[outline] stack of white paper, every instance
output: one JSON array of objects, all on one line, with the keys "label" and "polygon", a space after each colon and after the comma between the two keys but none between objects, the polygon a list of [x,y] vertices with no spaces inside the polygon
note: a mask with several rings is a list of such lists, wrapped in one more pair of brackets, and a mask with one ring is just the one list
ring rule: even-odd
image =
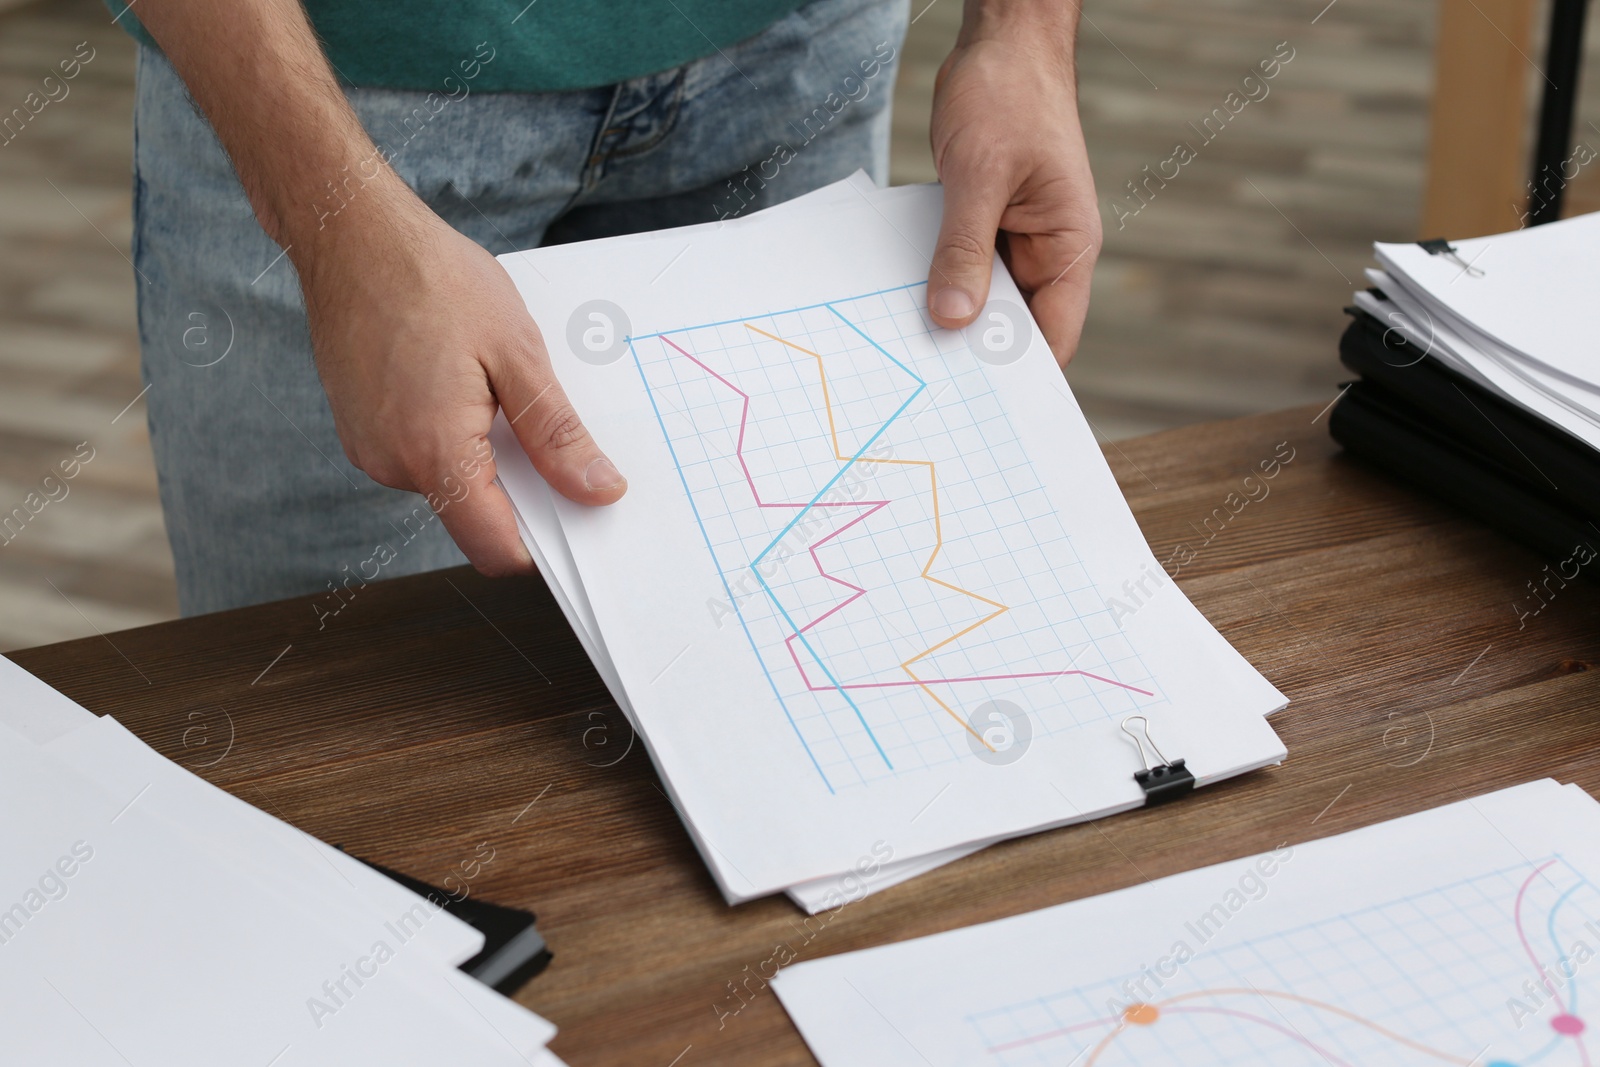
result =
[{"label": "stack of white paper", "polygon": [[1181,1063],[1189,1067],[1351,1067],[1588,1065],[1600,1055],[1600,806],[1579,788],[1543,780],[1313,843],[1292,846],[1016,917],[889,946],[794,965],[780,973],[772,985],[823,1067],[1067,1064],[1080,1067]]},{"label": "stack of white paper", "polygon": [[297,1067],[394,1063],[559,1064],[546,1048],[555,1027],[456,969],[483,948],[483,935],[370,868],[198,778],[151,750],[110,717],[98,719],[0,657],[0,998],[6,1005],[0,1036],[0,1063],[124,1067],[130,1063],[206,1067],[227,1063]]},{"label": "stack of white paper", "polygon": [[1286,702],[1197,612],[1156,563],[1019,292],[997,259],[991,302],[965,332],[939,330],[925,315],[925,283],[943,201],[937,186],[878,190],[859,177],[739,221],[542,249],[501,257],[545,335],[557,374],[595,437],[631,481],[627,496],[609,508],[585,508],[553,495],[518,447],[504,412],[494,434],[500,480],[521,516],[530,551],[619,706],[629,715],[722,891],[731,902],[786,890],[810,910],[833,906],[997,840],[1137,806],[1145,799],[1132,774],[1145,765],[1121,723],[1140,714],[1168,759],[1183,758],[1202,784],[1281,760],[1284,748],[1262,717]]},{"label": "stack of white paper", "polygon": [[1593,296],[1600,288],[1600,212],[1500,235],[1452,242],[1453,252],[1432,254],[1417,244],[1375,244],[1375,255],[1384,269],[1367,271],[1369,280],[1381,293],[1356,293],[1356,305],[1391,326],[1406,339],[1481,386],[1600,449],[1600,351],[1594,340],[1600,330],[1600,304]]}]

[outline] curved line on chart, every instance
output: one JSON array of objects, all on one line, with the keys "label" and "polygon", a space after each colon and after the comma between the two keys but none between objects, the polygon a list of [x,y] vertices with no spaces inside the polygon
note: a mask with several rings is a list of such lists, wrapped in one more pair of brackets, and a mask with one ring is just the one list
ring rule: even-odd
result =
[{"label": "curved line on chart", "polygon": [[[1556,934],[1555,925],[1558,912],[1564,903],[1579,889],[1587,885],[1586,881],[1580,880],[1562,894],[1552,907],[1547,919],[1547,932],[1558,959],[1567,958],[1562,950]],[[1576,1014],[1577,1005],[1576,968],[1567,978],[1568,992],[1568,1011]]]},{"label": "curved line on chart", "polygon": [[1557,860],[1551,859],[1535,868],[1527,877],[1519,888],[1515,900],[1513,914],[1516,932],[1524,950],[1529,958],[1540,982],[1551,995],[1561,1013],[1565,1014],[1567,1009],[1564,1001],[1546,975],[1544,968],[1533,949],[1525,932],[1522,919],[1522,904],[1527,890],[1535,878],[1539,877],[1546,869],[1555,864]]},{"label": "curved line on chart", "polygon": [[[1223,996],[1234,995],[1281,999],[1324,1010],[1358,1024],[1414,1050],[1461,1067],[1472,1067],[1474,1060],[1453,1055],[1415,1041],[1372,1021],[1337,1006],[1288,992],[1247,988],[1224,988],[1222,989],[1200,990],[1175,996],[1153,1004],[1157,1009],[1165,1010],[1171,1005],[1202,996]],[[1106,1036],[1084,1062],[1082,1067],[1092,1067],[1101,1053],[1126,1027],[1127,1023],[1119,1023],[1118,1028]],[[1057,1036],[1053,1033],[1040,1037]]]},{"label": "curved line on chart", "polygon": [[1551,1039],[1535,1053],[1522,1057],[1519,1061],[1519,1067],[1527,1067],[1541,1060],[1563,1042],[1564,1035],[1557,1033],[1553,1033]]},{"label": "curved line on chart", "polygon": [[[1422,1044],[1337,1006],[1292,993],[1251,988],[1224,988],[1191,991],[1152,1004],[1162,1011],[1224,1014],[1253,1020],[1287,1033],[1270,1021],[1232,1009],[1200,1007],[1170,1007],[1198,997],[1235,995],[1282,999],[1325,1010],[1354,1022],[1407,1047],[1444,1061],[1469,1067],[1477,1063]],[[1113,1029],[1094,1046],[1082,1067],[1092,1067],[1104,1051],[1130,1025],[1126,1020],[1107,1018],[1076,1024],[989,1047],[986,1051],[992,1054],[1059,1037],[1081,1030],[1113,1024]],[[1564,1015],[1570,1008],[1543,978],[1544,971],[1524,932],[1521,919],[1522,901],[1530,884],[1558,860],[1552,859],[1537,867],[1519,887],[1514,907],[1514,918],[1518,936],[1534,967]],[[1584,1067],[1592,1063],[1581,1035],[1559,1035],[1525,1063],[1540,1059],[1566,1036],[1571,1036],[1576,1042]],[[1560,950],[1553,930],[1556,911],[1576,890],[1589,883],[1584,880],[1563,893],[1551,910],[1547,926],[1552,943]],[[1295,1034],[1289,1034],[1331,1060],[1335,1057]],[[1571,985],[1574,1005],[1576,987],[1574,978]]]},{"label": "curved line on chart", "polygon": [[1112,1018],[1102,1018],[1063,1027],[1040,1034],[988,1046],[984,1051],[989,1054],[997,1054],[1034,1043],[1067,1035],[1081,1030],[1099,1028],[1113,1023],[1119,1027],[1127,1025],[1123,1020]]},{"label": "curved line on chart", "polygon": [[1315,1052],[1326,1061],[1341,1067],[1353,1067],[1348,1062],[1313,1042],[1297,1031],[1266,1018],[1246,1012],[1224,1008],[1190,1007],[1169,1008],[1173,1013],[1194,1014],[1211,1014],[1227,1016],[1253,1022],[1278,1032]]},{"label": "curved line on chart", "polygon": [[[1105,1035],[1092,1049],[1087,1060],[1084,1061],[1084,1067],[1092,1067],[1102,1053],[1130,1025],[1124,1020],[1117,1020],[1116,1025],[1111,1032]],[[1049,1035],[1041,1035],[1041,1039],[1047,1036],[1056,1036],[1051,1034]]]},{"label": "curved line on chart", "polygon": [[[1558,958],[1565,958],[1555,938],[1555,916],[1562,904],[1579,888],[1588,882],[1581,881],[1562,894],[1553,906],[1547,920],[1547,929],[1557,952]],[[1570,1036],[1577,1046],[1582,1067],[1591,1067],[1591,1060],[1583,1034],[1582,1029],[1577,1033],[1561,1036]],[[1575,1015],[1577,1006],[1576,970],[1568,977],[1570,999],[1565,1008],[1566,1013]]]},{"label": "curved line on chart", "polygon": [[[1298,1033],[1262,1017],[1228,1008],[1178,1007],[1169,1010],[1176,1013],[1224,1015],[1243,1019],[1257,1023],[1279,1032],[1315,1051],[1326,1060],[1341,1067],[1352,1067],[1347,1062],[1310,1041]],[[1122,1031],[1130,1027],[1125,1021],[1118,1021],[1117,1027],[1096,1045],[1085,1062],[1083,1067],[1091,1067],[1103,1052]],[[1090,1024],[1079,1024],[1056,1031],[1046,1036],[1058,1036],[1094,1025],[1102,1025],[1111,1020],[1099,1020]],[[1026,1039],[987,1049],[991,1053],[1002,1052],[1029,1042]]]}]

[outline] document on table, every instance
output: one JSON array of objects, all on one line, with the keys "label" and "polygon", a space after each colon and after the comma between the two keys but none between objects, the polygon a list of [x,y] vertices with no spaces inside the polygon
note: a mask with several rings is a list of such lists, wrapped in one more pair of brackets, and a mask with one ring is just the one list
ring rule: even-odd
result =
[{"label": "document on table", "polygon": [[6,1063],[161,1064],[273,1063],[279,1066],[469,1060],[477,1064],[558,1064],[544,1047],[556,1031],[549,1023],[456,969],[484,946],[483,934],[372,869],[195,776],[155,752],[110,717],[96,717],[0,657],[0,995],[9,1007],[0,1034],[0,1060]]},{"label": "document on table", "polygon": [[1355,293],[1355,305],[1391,327],[1426,356],[1432,356],[1479,385],[1595,448],[1600,448],[1600,362],[1592,339],[1600,325],[1600,312],[1591,296],[1600,282],[1600,260],[1592,253],[1600,236],[1600,212],[1522,230],[1449,243],[1375,244],[1375,256],[1385,269],[1366,272],[1375,290]]},{"label": "document on table", "polygon": [[1577,788],[1542,780],[1305,845],[1286,844],[1270,852],[1023,915],[902,943],[795,964],[782,970],[772,985],[823,1067],[1068,1064],[1082,1067],[1180,1063],[1193,1067],[1398,1067],[1420,1063],[1514,1067],[1592,1063],[1600,985],[1600,805]]},{"label": "document on table", "polygon": [[1489,340],[1510,356],[1540,365],[1579,387],[1600,387],[1600,359],[1593,340],[1600,331],[1600,305],[1593,299],[1600,268],[1594,249],[1600,245],[1600,212],[1492,236],[1450,242],[1454,252],[1434,255],[1418,244],[1376,244],[1376,256],[1389,274],[1406,283],[1432,313],[1465,328],[1470,337]]},{"label": "document on table", "polygon": [[546,336],[558,376],[596,438],[631,482],[619,504],[592,510],[551,495],[501,422],[494,435],[500,479],[520,513],[532,552],[619,705],[627,711],[724,894],[735,902],[822,879],[1123,810],[1145,801],[1132,773],[1146,765],[1121,723],[1141,714],[1167,757],[1183,758],[1202,784],[1281,760],[1284,748],[1262,717],[1285,701],[1197,612],[1156,563],[1018,290],[997,261],[986,312],[967,332],[937,330],[925,315],[925,279],[942,203],[934,186],[871,192],[845,182],[792,212],[768,211],[736,222],[537,250],[501,258]]}]

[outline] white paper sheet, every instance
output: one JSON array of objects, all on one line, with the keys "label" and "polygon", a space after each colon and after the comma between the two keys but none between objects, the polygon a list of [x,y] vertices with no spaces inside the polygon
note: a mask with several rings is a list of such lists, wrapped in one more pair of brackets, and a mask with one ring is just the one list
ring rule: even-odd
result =
[{"label": "white paper sheet", "polygon": [[1574,381],[1511,350],[1470,321],[1461,319],[1439,304],[1413,281],[1402,275],[1369,271],[1368,275],[1387,297],[1402,309],[1414,333],[1447,339],[1446,348],[1459,359],[1476,367],[1492,368],[1510,376],[1554,402],[1593,421],[1600,417],[1600,386]]},{"label": "white paper sheet", "polygon": [[[24,738],[0,728],[0,743],[66,771],[62,781],[82,785],[90,796],[137,797],[136,803],[163,824],[179,831],[165,840],[201,842],[205,852],[145,858],[179,884],[185,875],[184,861],[226,866],[233,879],[244,878],[256,891],[351,933],[386,924],[406,935],[405,953],[432,958],[442,1015],[456,1026],[490,1034],[523,1055],[536,1055],[556,1031],[551,1024],[453,968],[482,949],[483,935],[367,866],[213,786],[156,753],[110,717],[96,717],[7,660],[0,658],[0,703],[5,727],[25,726],[42,748],[24,747]],[[109,966],[118,961],[113,945],[103,946]],[[282,916],[263,911],[260,920],[269,924]],[[181,941],[172,946],[173,953],[182,953]],[[9,929],[0,916],[0,935]],[[14,839],[0,834],[9,849]]]},{"label": "white paper sheet", "polygon": [[[1282,759],[1282,747],[1260,716],[1284,702],[1162,577],[1036,327],[1010,364],[980,362],[961,334],[929,329],[920,294],[940,210],[937,190],[913,189],[800,218],[744,219],[738,232],[658,233],[599,250],[573,245],[502,258],[550,341],[558,373],[593,433],[631,480],[626,498],[604,510],[554,502],[598,631],[646,741],[727,897],[737,901],[852,868],[884,846],[907,858],[1133,806],[1144,799],[1130,776],[1142,764],[1116,724],[1129,712],[1148,714],[1153,734],[1205,781]],[[634,341],[613,363],[584,363],[565,342],[562,326],[594,298],[625,305]],[[1034,731],[1025,759],[987,762],[968,750],[974,713],[992,699],[1012,700]],[[786,561],[761,557],[769,590],[734,573],[729,546],[746,572],[766,536]],[[919,690],[903,664],[909,655],[949,691]],[[1021,296],[997,265],[994,296],[1021,310]],[[747,454],[737,442],[743,394],[754,408]],[[811,543],[778,548],[803,516]],[[838,488],[870,502],[857,507],[821,496]],[[868,580],[854,621],[844,604]],[[891,501],[875,524],[864,514],[876,500]],[[790,626],[790,606],[812,621]]]},{"label": "white paper sheet", "polygon": [[[1526,359],[1542,365],[1576,383],[1600,387],[1600,351],[1593,339],[1600,334],[1600,303],[1593,298],[1600,285],[1600,212],[1498,235],[1455,241],[1456,256],[1432,255],[1416,244],[1376,244],[1376,253],[1383,266],[1415,286],[1435,308],[1473,326]],[[1480,275],[1463,268],[1470,263]]]},{"label": "white paper sheet", "polygon": [[889,946],[797,964],[782,970],[772,985],[824,1067],[1067,1064],[1084,1067],[1171,1063],[1200,1067],[1270,1064],[1274,1067],[1384,1067],[1427,1063],[1488,1065],[1581,1064],[1593,1056],[1600,904],[1600,808],[1580,793],[1544,780],[1310,844],[1296,845],[1021,916]]},{"label": "white paper sheet", "polygon": [[[207,821],[203,831],[255,863],[266,855],[298,857],[300,870],[316,882],[328,882],[338,891],[353,887],[390,918],[427,904],[420,897],[357,860],[213,786],[153,751],[113,719],[97,717],[4,657],[0,659],[0,724],[45,747],[92,779],[101,771],[114,782],[144,771],[148,782],[158,776],[171,780],[172,787],[183,790],[193,818]],[[447,913],[435,913],[420,941],[454,966],[482,950],[484,935]],[[93,764],[73,758],[80,752],[93,752]]]},{"label": "white paper sheet", "polygon": [[[971,843],[925,855],[890,861],[866,873],[856,870],[790,886],[786,892],[792,901],[809,914],[815,915],[823,911],[835,911],[845,905],[900,884],[971,855],[998,842],[988,841]],[[1281,709],[1271,709],[1269,715]]]},{"label": "white paper sheet", "polygon": [[[468,1061],[509,1066],[526,1061],[463,997],[458,983],[466,981],[380,922],[327,922],[300,900],[285,897],[209,857],[203,841],[168,823],[141,795],[111,795],[45,751],[6,731],[0,737],[0,809],[6,812],[0,856],[0,997],[7,1006],[5,1027],[0,1027],[0,1060],[9,1063],[62,1062],[81,1064],[144,1062],[172,1065],[231,1063],[329,1064]],[[343,995],[330,994],[322,984],[343,981]],[[349,968],[369,971],[359,984],[345,974]],[[330,1005],[328,1014],[310,1010],[313,998]],[[387,944],[385,959],[378,960],[377,943]]]},{"label": "white paper sheet", "polygon": [[1563,430],[1594,448],[1600,449],[1600,425],[1583,410],[1561,395],[1552,393],[1530,380],[1531,372],[1517,373],[1478,352],[1445,325],[1435,320],[1431,322],[1408,297],[1381,272],[1369,271],[1369,278],[1385,292],[1384,299],[1365,291],[1354,294],[1355,304],[1379,320],[1388,324],[1422,353],[1431,355],[1484,388]]},{"label": "white paper sheet", "polygon": [[43,744],[66,733],[97,721],[95,715],[49,686],[5,657],[0,655],[0,725],[37,744]]}]

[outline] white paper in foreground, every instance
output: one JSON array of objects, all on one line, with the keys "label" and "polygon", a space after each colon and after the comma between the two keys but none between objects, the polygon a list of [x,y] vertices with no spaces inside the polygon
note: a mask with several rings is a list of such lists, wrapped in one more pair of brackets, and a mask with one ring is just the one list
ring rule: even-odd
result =
[{"label": "white paper in foreground", "polygon": [[[512,1065],[526,1060],[462,997],[467,979],[421,949],[411,951],[377,918],[323,920],[313,901],[288,897],[209,855],[204,842],[140,801],[151,793],[113,794],[9,731],[0,731],[0,798],[4,812],[0,880],[7,888],[0,951],[0,993],[8,1007],[0,1038],[3,1062],[215,1064],[227,1063],[335,1064],[455,1060]],[[331,1021],[306,1007],[312,997],[328,996],[321,985],[376,959],[375,944],[386,939],[390,950],[363,986],[348,985]]]},{"label": "white paper in foreground", "polygon": [[[88,793],[137,798],[137,805],[182,832],[180,838],[204,843],[204,852],[147,857],[171,882],[184,882],[185,860],[219,868],[298,911],[304,909],[340,931],[364,929],[376,921],[406,932],[406,952],[434,957],[445,995],[439,1007],[471,1031],[485,1027],[523,1055],[537,1055],[555,1032],[551,1024],[454,968],[478,952],[484,935],[369,867],[197,777],[156,753],[109,716],[97,717],[0,656],[0,743],[12,749],[5,757],[70,768],[66,781],[79,782]],[[105,940],[97,966],[110,969],[118,966],[117,943]],[[169,931],[177,964],[184,963],[181,931]],[[254,921],[268,927],[283,917],[258,908]],[[0,937],[13,930],[17,916],[0,921]],[[190,1032],[174,1021],[169,1032],[178,1035]],[[31,742],[7,729],[26,728]],[[13,842],[12,834],[0,828],[0,838]],[[24,810],[13,817],[38,819]]]},{"label": "white paper in foreground", "polygon": [[[219,844],[246,865],[269,865],[277,876],[300,879],[299,894],[355,899],[373,913],[391,920],[419,908],[430,917],[416,938],[452,967],[476,955],[484,945],[483,935],[458,918],[434,908],[417,895],[377,871],[217,787],[156,753],[109,716],[97,717],[4,657],[0,657],[0,725],[40,745],[106,790],[139,779],[133,790],[160,781],[180,794],[186,829]],[[337,898],[329,906],[344,906]]]},{"label": "white paper in foreground", "polygon": [[[737,901],[849,869],[886,846],[906,858],[1135,806],[1143,799],[1131,775],[1142,763],[1117,724],[1130,712],[1148,714],[1155,737],[1206,781],[1281,760],[1284,750],[1261,716],[1284,701],[1162,576],[1036,326],[1013,313],[1014,361],[980,361],[964,335],[930,328],[922,285],[937,230],[939,191],[920,189],[811,215],[688,235],[664,233],[602,248],[562,247],[502,258],[548,338],[558,375],[598,440],[630,479],[629,494],[615,506],[589,510],[557,498],[556,509],[599,632],[642,733],[724,892]],[[610,363],[579,360],[561,326],[602,299],[622,308],[632,340]],[[1032,735],[1018,760],[996,759],[984,737],[997,701]],[[993,297],[1021,312],[1022,298],[997,264]]]},{"label": "white paper in foreground", "polygon": [[1578,1064],[1592,1062],[1600,961],[1600,809],[1580,791],[1545,780],[1310,844],[1297,845],[1005,920],[785,968],[772,985],[824,1067],[1069,1064],[1079,1067],[1180,1063],[1193,1067],[1269,1064],[1273,1067]]}]

